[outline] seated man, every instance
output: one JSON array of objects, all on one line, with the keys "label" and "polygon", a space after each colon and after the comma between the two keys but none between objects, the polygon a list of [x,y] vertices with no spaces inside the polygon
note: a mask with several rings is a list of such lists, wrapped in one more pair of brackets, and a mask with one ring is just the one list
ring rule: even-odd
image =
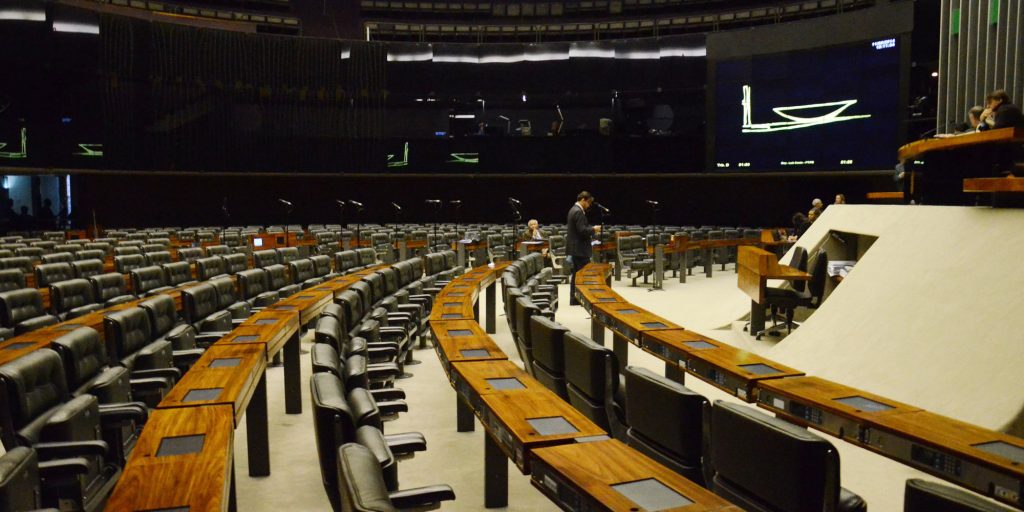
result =
[{"label": "seated man", "polygon": [[1015,127],[1020,127],[1024,128],[1024,117],[1020,108],[1013,104],[1008,94],[1003,90],[997,90],[990,93],[986,96],[986,108],[980,115],[979,120],[978,131],[983,131],[991,129],[995,129]]},{"label": "seated man", "polygon": [[527,227],[522,236],[523,240],[543,240],[548,237],[547,233],[539,228],[539,222],[535,219],[530,219],[528,222]]}]

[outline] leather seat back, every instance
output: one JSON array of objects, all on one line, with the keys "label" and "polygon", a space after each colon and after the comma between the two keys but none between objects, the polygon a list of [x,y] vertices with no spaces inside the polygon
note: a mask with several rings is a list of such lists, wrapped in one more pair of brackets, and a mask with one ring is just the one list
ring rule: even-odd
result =
[{"label": "leather seat back", "polygon": [[253,252],[254,266],[258,268],[265,268],[269,266],[279,264],[279,256],[277,252],[273,250],[262,250]]},{"label": "leather seat back", "polygon": [[359,266],[359,261],[358,256],[354,250],[346,250],[334,253],[335,263],[335,269],[339,272],[344,273],[351,269]]},{"label": "leather seat back", "polygon": [[136,295],[142,295],[151,290],[167,286],[166,276],[161,268],[156,266],[142,267],[134,269],[129,272],[132,283],[133,291]]},{"label": "leather seat back", "polygon": [[38,457],[36,451],[30,448],[20,446],[9,449],[0,459],[0,510],[36,510],[42,507],[41,499],[42,494],[38,464]]},{"label": "leather seat back", "polygon": [[[69,395],[66,378],[60,357],[55,351],[48,349],[40,349],[22,356],[0,367],[0,378],[7,390],[7,401],[12,425],[24,442],[33,443],[40,441],[41,431],[45,429],[46,413],[68,399]],[[73,421],[66,425],[71,431],[64,440],[84,440],[97,438],[98,418],[93,417],[90,422]]]},{"label": "leather seat back", "polygon": [[160,266],[163,275],[165,285],[174,287],[194,280],[192,273],[191,265],[187,262],[183,261],[168,263]]},{"label": "leather seat back", "polygon": [[323,254],[319,255],[313,256],[308,259],[314,264],[314,273],[315,277],[324,277],[331,273],[331,260],[329,256]]},{"label": "leather seat back", "polygon": [[145,311],[150,323],[152,333],[154,338],[165,334],[171,330],[178,322],[178,315],[174,300],[171,296],[162,294],[156,295],[138,303],[139,307]]},{"label": "leather seat back", "polygon": [[628,406],[626,413],[626,422],[629,426],[627,443],[659,461],[688,478],[700,484],[703,480],[701,470],[703,414],[707,399],[682,385],[643,368],[628,366],[622,370],[626,392],[625,401]]},{"label": "leather seat back", "polygon": [[914,478],[906,481],[905,487],[903,512],[1010,512],[1010,509],[998,505],[963,490],[926,480]]},{"label": "leather seat back", "polygon": [[288,262],[289,269],[294,282],[301,283],[305,281],[316,277],[313,263],[308,259],[295,259]]},{"label": "leather seat back", "polygon": [[15,250],[15,256],[25,257],[29,258],[33,262],[37,262],[41,261],[42,256],[44,252],[44,249],[39,247],[20,247]]},{"label": "leather seat back", "polygon": [[124,246],[118,246],[113,248],[113,256],[120,256],[134,254],[142,254],[143,252],[141,248],[137,246],[129,245]]},{"label": "leather seat back", "polygon": [[27,288],[9,291],[0,293],[0,321],[4,327],[13,327],[22,322],[45,314],[42,305],[41,297],[37,289]]},{"label": "leather seat back", "polygon": [[101,403],[123,403],[131,400],[131,391],[126,372],[120,367],[108,368],[108,357],[104,344],[96,330],[89,327],[80,327],[62,335],[53,341],[53,347],[61,356],[69,389],[76,390],[76,394],[87,391],[82,387],[89,385],[90,381],[105,371],[108,371],[118,379],[112,382],[106,382],[102,389],[95,389],[93,394],[99,398]]},{"label": "leather seat back", "polygon": [[210,245],[205,248],[207,256],[221,256],[226,255],[230,253],[230,248],[226,245]]},{"label": "leather seat back", "polygon": [[86,250],[98,250],[103,252],[104,258],[112,255],[113,244],[107,242],[103,242],[93,241],[95,242],[86,243],[84,246]]},{"label": "leather seat back", "polygon": [[89,278],[104,273],[104,262],[98,259],[89,259],[87,260],[81,260],[71,263],[75,277],[82,278]]},{"label": "leather seat back", "polygon": [[106,259],[106,255],[103,250],[88,249],[84,249],[75,253],[76,260],[80,261],[85,260],[93,259],[103,261]]},{"label": "leather seat back", "polygon": [[246,255],[241,253],[235,253],[223,255],[220,257],[224,260],[226,273],[235,274],[244,271],[248,269],[248,263]]},{"label": "leather seat back", "polygon": [[350,331],[360,324],[363,314],[362,300],[359,294],[355,291],[351,289],[347,289],[336,297],[335,302],[343,306],[345,311],[346,321],[345,330]]},{"label": "leather seat back", "polygon": [[170,251],[154,251],[145,253],[147,264],[152,266],[172,263],[172,257]]},{"label": "leather seat back", "polygon": [[564,360],[572,362],[566,365],[565,374],[569,401],[574,407],[605,430],[610,429],[605,403],[605,395],[607,387],[606,376],[606,358],[615,356],[610,350],[579,334],[570,332],[563,335]]},{"label": "leather seat back", "polygon": [[32,262],[29,258],[25,257],[13,256],[15,257],[0,258],[0,267],[7,269],[16,269],[21,270],[25,275],[33,273],[33,266]]},{"label": "leather seat back", "polygon": [[35,267],[36,286],[40,288],[56,283],[74,278],[74,273],[70,263],[50,263],[48,264],[41,264]]},{"label": "leather seat back", "polygon": [[391,503],[380,465],[377,459],[369,449],[357,443],[348,443],[338,448],[338,486],[340,490],[341,510],[347,512],[392,512],[398,510]]},{"label": "leather seat back", "polygon": [[373,293],[373,304],[387,296],[385,280],[384,276],[379,273],[373,273],[363,278],[363,282],[369,285]]},{"label": "leather seat back", "polygon": [[314,332],[314,341],[317,343],[322,343],[330,345],[340,353],[344,353],[342,327],[341,322],[337,317],[324,315],[317,320]]},{"label": "leather seat back", "polygon": [[230,278],[219,278],[208,282],[215,288],[217,295],[217,305],[218,309],[225,309],[239,301],[238,298],[234,281]]},{"label": "leather seat back", "polygon": [[127,286],[123,275],[116,273],[107,273],[88,278],[93,287],[95,297],[97,301],[103,303],[116,297],[127,295]]},{"label": "leather seat back", "polygon": [[177,258],[179,262],[187,262],[191,263],[205,256],[202,248],[194,247],[191,248],[183,248],[178,250]]},{"label": "leather seat back", "polygon": [[140,308],[130,308],[105,315],[104,319],[105,339],[108,354],[113,362],[127,358],[151,342],[154,338],[149,318],[145,311]]},{"label": "leather seat back", "polygon": [[165,245],[161,243],[153,243],[151,239],[146,241],[148,242],[141,246],[140,249],[144,255],[148,255],[153,253],[162,252],[167,252],[168,245]]},{"label": "leather seat back", "polygon": [[565,364],[563,338],[569,329],[556,322],[541,315],[533,315],[530,320],[530,335],[533,345],[532,355],[533,359],[532,367],[535,378],[566,401],[568,400],[565,377]]},{"label": "leather seat back", "polygon": [[530,320],[534,316],[540,316],[540,310],[528,297],[519,297],[515,299],[515,318],[516,326],[515,333],[517,345],[520,351],[520,355],[528,372],[533,375],[532,363],[533,357],[533,346]]},{"label": "leather seat back", "polygon": [[710,465],[710,489],[745,510],[760,511],[789,510],[835,510],[839,495],[839,454],[829,442],[804,428],[767,415],[747,406],[728,403],[718,400],[710,410],[710,428],[705,430],[707,450],[705,456]]},{"label": "leather seat back", "polygon": [[145,266],[145,257],[140,254],[131,254],[129,255],[114,256],[114,260],[116,271],[123,274],[128,273],[133,270]]},{"label": "leather seat back", "polygon": [[70,253],[66,252],[57,252],[59,253],[43,254],[40,260],[44,263],[70,263],[74,261],[74,255]]},{"label": "leather seat back", "polygon": [[295,247],[285,247],[276,249],[278,256],[278,262],[285,265],[300,258],[299,250]]},{"label": "leather seat back", "polygon": [[184,289],[181,294],[184,316],[186,322],[194,325],[213,313],[219,311],[218,293],[213,284],[207,283],[203,283]]},{"label": "leather seat back", "polygon": [[[314,411],[314,429],[323,485],[329,496],[337,493],[338,476],[337,471],[337,458],[338,448],[347,442],[354,442],[356,429],[352,414],[346,399],[343,383],[336,375],[329,373],[315,373],[311,379],[311,394]],[[380,467],[375,458],[376,471],[380,472]]]},{"label": "leather seat back", "polygon": [[93,287],[91,283],[85,279],[71,279],[50,285],[50,297],[51,307],[57,314],[63,314],[86,305],[96,304]]},{"label": "leather seat back", "polygon": [[288,274],[284,265],[276,264],[263,267],[268,279],[268,284],[271,290],[279,290],[292,284],[292,282]]},{"label": "leather seat back", "polygon": [[195,261],[197,277],[201,280],[208,280],[216,276],[222,275],[226,273],[226,270],[223,259],[217,256],[212,256],[210,257],[200,258]]},{"label": "leather seat back", "polygon": [[264,269],[254,269],[241,271],[236,274],[241,298],[244,300],[252,299],[262,293],[269,291],[267,275]]},{"label": "leather seat back", "polygon": [[6,269],[4,270],[0,270],[0,292],[4,292],[12,290],[22,289],[26,286],[24,273],[17,269]]},{"label": "leather seat back", "polygon": [[360,267],[361,266],[368,266],[373,265],[377,263],[377,259],[376,252],[371,248],[361,248],[356,250]]}]

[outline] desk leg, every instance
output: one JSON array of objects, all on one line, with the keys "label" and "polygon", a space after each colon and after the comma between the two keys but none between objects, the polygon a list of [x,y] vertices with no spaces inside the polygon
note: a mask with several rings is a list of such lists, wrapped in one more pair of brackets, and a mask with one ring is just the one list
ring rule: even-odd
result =
[{"label": "desk leg", "polygon": [[249,475],[253,477],[270,476],[270,462],[268,432],[268,410],[266,377],[264,372],[260,377],[245,413],[247,430],[247,442]]},{"label": "desk leg", "polygon": [[486,311],[486,323],[485,325],[486,333],[491,334],[496,334],[496,284],[493,283],[485,289]]},{"label": "desk leg", "polygon": [[755,335],[765,329],[765,311],[764,307],[755,301],[751,300],[751,309],[749,333]]},{"label": "desk leg", "polygon": [[283,349],[284,355],[284,363],[285,408],[287,414],[301,414],[302,410],[301,391],[300,348],[300,332],[297,331],[286,343]]},{"label": "desk leg", "polygon": [[474,415],[470,407],[462,397],[456,395],[457,409],[457,432],[472,432],[475,428],[475,420]]},{"label": "desk leg", "polygon": [[489,434],[485,434],[485,508],[500,508],[507,507],[508,501],[508,461],[498,445]]},{"label": "desk leg", "polygon": [[630,344],[629,340],[621,336],[613,331],[613,350],[618,359],[619,367],[622,368],[628,364],[628,349]]},{"label": "desk leg", "polygon": [[236,479],[235,474],[235,466],[233,460],[232,462],[231,474],[230,476],[231,480],[229,485],[228,508],[228,512],[237,512],[238,509],[237,504]]},{"label": "desk leg", "polygon": [[596,343],[603,346],[604,344],[604,326],[597,319],[591,318],[591,339]]},{"label": "desk leg", "polygon": [[689,250],[684,250],[681,254],[679,268],[679,283],[685,283],[686,281],[687,274],[689,271],[688,264],[688,260]]},{"label": "desk leg", "polygon": [[665,364],[665,377],[671,380],[681,384],[685,384],[685,371],[681,367],[674,363],[666,361]]},{"label": "desk leg", "polygon": [[480,304],[478,299],[477,301],[473,303],[473,311],[474,319],[479,325],[480,317]]},{"label": "desk leg", "polygon": [[704,266],[705,274],[707,278],[712,278],[713,269],[714,263],[713,265],[712,257],[713,251],[709,248],[705,248],[704,253]]}]

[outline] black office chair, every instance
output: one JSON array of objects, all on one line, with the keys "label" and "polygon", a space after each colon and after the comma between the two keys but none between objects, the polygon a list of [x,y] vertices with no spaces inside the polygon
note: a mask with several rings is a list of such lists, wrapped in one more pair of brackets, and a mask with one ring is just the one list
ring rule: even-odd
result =
[{"label": "black office chair", "polygon": [[910,479],[906,481],[903,512],[1010,512],[1011,509],[1000,506],[963,490],[934,482],[920,479]]},{"label": "black office chair", "polygon": [[705,457],[703,463],[706,484],[710,490],[747,511],[754,512],[809,511],[866,512],[868,506],[860,497],[840,487],[840,462],[838,453],[831,443],[804,428],[764,414],[749,406],[716,401],[713,406],[705,404],[704,418],[711,423],[703,428]]},{"label": "black office chair", "polygon": [[88,279],[93,288],[95,299],[105,307],[109,307],[115,305],[131,301],[137,298],[127,292],[127,285],[123,275],[115,272],[93,276]]},{"label": "black office chair", "polygon": [[300,291],[302,286],[299,284],[294,284],[284,265],[278,264],[274,264],[261,267],[267,274],[269,289],[278,293],[281,298],[286,298]]},{"label": "black office chair", "polygon": [[[825,281],[827,277],[828,257],[824,250],[820,250],[817,255],[806,290],[799,290],[795,285],[793,289],[768,287],[766,290],[764,307],[770,307],[773,312],[777,309],[784,309],[786,313],[786,320],[787,332],[791,332],[796,308],[803,307],[814,309],[820,306],[824,296]],[[764,332],[757,333],[757,339],[761,339]],[[770,334],[776,326],[773,322],[772,328],[767,330]]]},{"label": "black office chair", "polygon": [[345,251],[334,252],[335,267],[335,271],[341,274],[346,274],[352,272],[355,268],[359,267],[358,257],[354,250],[345,250]]},{"label": "black office chair", "polygon": [[103,305],[96,302],[93,286],[87,279],[71,279],[55,283],[50,285],[50,300],[52,312],[62,320],[69,320],[102,309]]},{"label": "black office chair", "polygon": [[570,404],[603,429],[615,435],[616,431],[625,432],[626,402],[621,384],[622,380],[619,374],[617,357],[611,350],[597,344],[590,339],[569,331],[563,336],[564,358],[567,362],[565,370],[567,392]]},{"label": "black office chair", "polygon": [[80,278],[88,278],[105,273],[104,272],[104,262],[98,259],[89,259],[85,260],[79,260],[71,263],[75,277]]},{"label": "black office chair", "polygon": [[232,254],[226,254],[219,256],[224,260],[227,274],[235,274],[244,271],[248,269],[248,260],[245,254],[241,253],[234,253]]},{"label": "black office chair", "polygon": [[179,320],[174,301],[169,295],[158,295],[137,303],[140,308],[145,311],[150,324],[152,341],[170,341],[174,366],[184,374],[204,353],[204,349],[196,347],[200,341],[208,345],[219,339],[221,333],[208,334],[202,337],[197,333],[194,327]]},{"label": "black office chair", "polygon": [[128,255],[114,256],[114,262],[116,271],[123,274],[128,273],[132,270],[144,267],[146,263],[145,257],[140,254],[130,254]]},{"label": "black office chair", "polygon": [[166,275],[161,267],[153,266],[136,268],[129,271],[129,275],[132,283],[132,290],[134,294],[140,297],[148,296],[171,290],[173,287],[168,285]]},{"label": "black office chair", "polygon": [[626,436],[626,443],[690,480],[703,485],[703,475],[701,469],[703,412],[707,399],[682,385],[643,368],[628,366],[621,371],[625,381],[628,429]]},{"label": "black office chair", "polygon": [[8,291],[21,289],[26,287],[25,275],[19,269],[6,269],[4,270],[0,270],[0,292],[4,292]]},{"label": "black office chair", "polygon": [[191,266],[188,262],[182,261],[162,264],[160,267],[163,273],[165,286],[172,288],[192,284],[197,282],[192,276]]},{"label": "black office chair", "polygon": [[171,253],[165,250],[155,250],[157,251],[145,252],[144,255],[147,265],[156,266],[172,263],[173,259]]},{"label": "black office chair", "polygon": [[0,325],[4,329],[2,335],[6,338],[58,323],[58,317],[46,313],[42,305],[41,297],[38,290],[33,288],[25,288],[0,293]]},{"label": "black office chair", "polygon": [[261,309],[271,305],[278,301],[280,297],[277,291],[271,291],[269,288],[269,283],[267,275],[264,269],[258,269],[245,270],[235,273],[237,280],[239,289],[240,299],[248,303],[251,309]]},{"label": "black office chair", "polygon": [[290,273],[294,282],[300,285],[303,290],[317,285],[323,282],[322,278],[316,276],[316,271],[313,263],[310,259],[304,258],[300,259],[296,258],[288,262]]},{"label": "black office chair", "polygon": [[278,253],[273,250],[262,250],[253,252],[253,256],[254,266],[257,268],[264,268],[272,265],[276,265],[280,263]]},{"label": "black office chair", "polygon": [[549,389],[557,394],[565,401],[569,401],[566,385],[563,337],[570,332],[569,329],[556,322],[541,315],[535,315],[530,318],[530,336],[533,344],[532,355],[533,359],[532,368],[534,377]]},{"label": "black office chair", "polygon": [[340,491],[339,504],[341,512],[391,512],[403,510],[430,510],[439,508],[441,502],[455,499],[454,491],[448,485],[438,485],[401,491],[388,492],[386,484],[378,460],[370,450],[358,443],[348,443],[338,449],[338,487]]},{"label": "black office chair", "polygon": [[74,278],[74,271],[69,263],[48,263],[35,266],[36,287],[42,288],[58,282],[69,280]]},{"label": "black office chair", "polygon": [[137,389],[136,397],[151,407],[155,407],[167,392],[180,377],[181,371],[174,366],[173,347],[169,341],[162,339],[154,340],[151,325],[145,311],[139,308],[131,308],[106,315],[104,321],[106,352],[112,364],[119,364],[127,368],[132,379],[163,379],[163,383],[152,381],[143,389]]},{"label": "black office chair", "polygon": [[[42,501],[43,495],[49,491],[42,487],[40,475],[41,471],[36,451],[28,447],[18,446],[8,450],[0,459],[0,510],[7,511],[31,511],[40,509],[43,505]],[[49,473],[70,470],[75,464],[79,467],[83,466],[84,460],[80,459],[69,459],[63,462],[62,467],[54,468]],[[53,460],[48,463],[53,465]]]},{"label": "black office chair", "polygon": [[195,260],[196,274],[201,281],[205,281],[222,278],[228,276],[224,260],[218,256],[210,256]]},{"label": "black office chair", "polygon": [[186,323],[191,324],[199,333],[212,332],[225,332],[232,329],[232,316],[230,312],[219,307],[219,295],[213,284],[207,283],[201,283],[194,286],[187,288],[181,292],[183,315]]}]

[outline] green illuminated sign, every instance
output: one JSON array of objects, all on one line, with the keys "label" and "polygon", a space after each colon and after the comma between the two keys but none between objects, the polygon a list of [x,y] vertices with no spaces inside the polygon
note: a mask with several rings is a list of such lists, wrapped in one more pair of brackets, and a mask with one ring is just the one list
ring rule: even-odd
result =
[{"label": "green illuminated sign", "polygon": [[[23,127],[20,131],[20,140],[21,148],[20,152],[6,151],[0,151],[0,158],[15,159],[22,159],[27,158],[27,129]],[[0,143],[0,150],[6,147],[8,143]]]},{"label": "green illuminated sign", "polygon": [[451,159],[446,162],[450,163],[471,164],[479,164],[479,153],[450,153]]},{"label": "green illuminated sign", "polygon": [[402,160],[392,161],[396,155],[394,154],[388,154],[387,160],[387,166],[390,168],[404,167],[408,165],[409,159],[409,142],[405,142],[404,147]]},{"label": "green illuminated sign", "polygon": [[74,155],[89,157],[102,157],[104,153],[103,152],[103,144],[92,144],[82,143],[77,145],[83,151],[71,153]]}]

